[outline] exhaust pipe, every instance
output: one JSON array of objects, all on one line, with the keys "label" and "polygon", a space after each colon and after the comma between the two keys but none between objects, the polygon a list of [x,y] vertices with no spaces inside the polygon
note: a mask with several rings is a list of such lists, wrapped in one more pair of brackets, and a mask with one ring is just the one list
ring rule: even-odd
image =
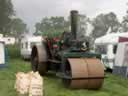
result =
[{"label": "exhaust pipe", "polygon": [[73,38],[73,39],[77,39],[77,35],[78,27],[78,11],[76,10],[72,10],[71,13],[71,30]]}]

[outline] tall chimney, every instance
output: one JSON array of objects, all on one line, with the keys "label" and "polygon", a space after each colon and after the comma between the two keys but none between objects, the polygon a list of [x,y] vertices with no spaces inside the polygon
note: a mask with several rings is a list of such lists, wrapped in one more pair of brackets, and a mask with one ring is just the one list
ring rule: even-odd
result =
[{"label": "tall chimney", "polygon": [[72,10],[71,13],[71,30],[73,37],[73,39],[77,39],[77,35],[78,25],[78,11],[76,10]]}]

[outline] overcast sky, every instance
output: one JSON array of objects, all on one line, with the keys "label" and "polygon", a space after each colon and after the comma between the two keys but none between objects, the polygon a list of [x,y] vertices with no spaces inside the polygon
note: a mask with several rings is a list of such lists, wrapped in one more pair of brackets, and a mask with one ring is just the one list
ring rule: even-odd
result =
[{"label": "overcast sky", "polygon": [[79,10],[80,13],[85,14],[89,17],[91,17],[92,18],[101,13],[107,13],[111,11],[117,14],[118,17],[121,21],[122,17],[122,16],[126,15],[126,9],[128,9],[128,5],[127,7],[126,4],[128,1],[128,0],[12,0],[13,2],[16,13],[17,16],[24,20],[24,22],[28,24],[28,25],[31,30],[34,29],[31,27],[35,25],[34,24],[42,19],[42,17],[49,16],[68,16],[71,9],[74,9]]}]

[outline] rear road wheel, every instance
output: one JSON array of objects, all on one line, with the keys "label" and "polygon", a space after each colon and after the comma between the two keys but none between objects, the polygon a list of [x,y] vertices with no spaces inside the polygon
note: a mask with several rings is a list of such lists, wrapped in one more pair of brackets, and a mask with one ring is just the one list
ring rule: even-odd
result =
[{"label": "rear road wheel", "polygon": [[47,71],[47,52],[44,45],[36,45],[38,46],[34,46],[32,49],[31,58],[31,63],[32,69],[34,72],[37,71],[42,75],[44,75]]}]

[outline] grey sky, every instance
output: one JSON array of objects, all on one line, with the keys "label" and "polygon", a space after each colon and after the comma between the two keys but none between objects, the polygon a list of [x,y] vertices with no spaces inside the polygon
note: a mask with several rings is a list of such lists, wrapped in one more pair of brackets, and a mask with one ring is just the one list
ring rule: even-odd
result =
[{"label": "grey sky", "polygon": [[32,31],[32,27],[34,24],[42,19],[42,17],[49,16],[68,16],[71,9],[76,9],[80,11],[80,13],[85,14],[90,17],[92,18],[101,13],[107,13],[111,11],[115,12],[120,20],[121,20],[122,16],[124,16],[126,13],[126,9],[128,9],[128,6],[127,8],[126,4],[128,1],[128,0],[12,0],[14,5],[15,10],[18,17],[22,18],[28,25],[31,29]]}]

